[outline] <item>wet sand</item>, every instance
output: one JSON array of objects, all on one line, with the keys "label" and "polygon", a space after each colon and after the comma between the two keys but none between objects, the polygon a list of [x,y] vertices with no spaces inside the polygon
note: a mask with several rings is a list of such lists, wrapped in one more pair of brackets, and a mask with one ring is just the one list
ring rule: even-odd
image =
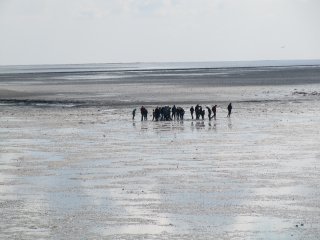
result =
[{"label": "wet sand", "polygon": [[126,106],[170,104],[188,104],[239,101],[289,100],[296,99],[292,92],[299,91],[319,91],[320,81],[320,66],[293,66],[289,67],[262,67],[240,68],[226,68],[208,69],[204,68],[190,69],[123,70],[117,70],[74,72],[52,72],[20,73],[0,73],[0,102],[6,102],[31,105],[42,104],[62,104],[80,106]]},{"label": "wet sand", "polygon": [[[175,94],[166,93],[166,85],[162,85],[161,95],[152,95],[162,84],[150,82],[142,92],[141,86],[133,91],[131,85],[117,83],[117,100],[115,104],[107,97],[98,96],[100,85],[92,84],[93,88],[86,89],[90,84],[75,86],[71,90],[63,86],[28,83],[22,85],[2,80],[0,89],[13,91],[1,102],[0,111],[0,210],[0,239],[207,239],[317,239],[320,234],[320,191],[318,187],[320,176],[319,170],[320,114],[319,95],[295,95],[293,91],[319,91],[318,83],[259,86],[219,86],[193,87],[187,97],[184,93],[190,86],[182,84]],[[187,110],[191,103],[213,104],[213,100],[219,102],[217,120],[191,121],[188,110],[184,122],[141,122],[139,112],[135,121],[130,120],[132,108],[141,102],[149,104],[149,111],[156,103],[178,101]],[[226,117],[226,105],[229,100],[233,101],[234,110],[230,119]],[[35,92],[31,97],[17,95],[18,91],[28,93]],[[68,98],[66,92],[75,92]],[[200,92],[210,93],[209,98]],[[107,94],[115,92],[108,88]],[[132,98],[137,100],[126,104]]]}]

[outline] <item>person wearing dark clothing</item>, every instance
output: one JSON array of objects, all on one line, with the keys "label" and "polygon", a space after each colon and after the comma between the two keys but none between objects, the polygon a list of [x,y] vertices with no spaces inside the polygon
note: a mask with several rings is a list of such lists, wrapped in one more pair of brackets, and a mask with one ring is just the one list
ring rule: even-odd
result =
[{"label": "person wearing dark clothing", "polygon": [[194,115],[194,110],[193,106],[191,106],[190,111],[192,118],[193,120],[194,118],[193,113]]},{"label": "person wearing dark clothing", "polygon": [[153,117],[152,121],[156,120],[155,119],[155,110],[153,108],[153,115],[152,113]]},{"label": "person wearing dark clothing", "polygon": [[[164,108],[163,106],[163,120],[166,121],[170,121],[172,120],[171,115],[171,108],[169,106],[165,106]],[[174,117],[176,117],[177,111],[176,107],[174,105],[175,109],[175,112]]]},{"label": "person wearing dark clothing", "polygon": [[200,106],[199,109],[200,116],[202,117],[202,120],[204,120],[205,111],[202,109],[202,106]]},{"label": "person wearing dark clothing", "polygon": [[184,110],[182,107],[178,107],[177,110],[177,114],[176,112],[177,116],[177,120],[183,120],[185,111]]},{"label": "person wearing dark clothing", "polygon": [[144,113],[145,109],[143,105],[140,109],[141,117],[141,121],[145,120],[144,119]]},{"label": "person wearing dark clothing", "polygon": [[212,117],[211,114],[212,113],[210,107],[206,106],[208,107],[206,107],[208,112],[208,117],[210,121]]},{"label": "person wearing dark clothing", "polygon": [[216,118],[216,109],[217,105],[214,105],[212,108],[213,117]]},{"label": "person wearing dark clothing", "polygon": [[228,109],[228,113],[227,117],[230,117],[231,115],[232,108],[232,104],[230,102],[227,108]]},{"label": "person wearing dark clothing", "polygon": [[172,110],[172,119],[174,119],[175,121],[176,117],[177,109],[175,105],[173,106],[171,112]]},{"label": "person wearing dark clothing", "polygon": [[147,116],[148,112],[146,108],[143,106],[140,108],[141,116],[141,121],[146,120],[147,120]]},{"label": "person wearing dark clothing", "polygon": [[202,110],[202,106],[200,109],[201,110],[200,114],[202,118],[202,120],[204,120],[205,112],[205,110]]},{"label": "person wearing dark clothing", "polygon": [[136,109],[134,109],[132,113],[132,120],[134,120],[136,111]]},{"label": "person wearing dark clothing", "polygon": [[155,120],[158,121],[159,121],[160,115],[160,109],[158,106],[155,110]]},{"label": "person wearing dark clothing", "polygon": [[198,120],[200,116],[201,112],[200,111],[200,106],[197,104],[195,108],[196,120]]}]

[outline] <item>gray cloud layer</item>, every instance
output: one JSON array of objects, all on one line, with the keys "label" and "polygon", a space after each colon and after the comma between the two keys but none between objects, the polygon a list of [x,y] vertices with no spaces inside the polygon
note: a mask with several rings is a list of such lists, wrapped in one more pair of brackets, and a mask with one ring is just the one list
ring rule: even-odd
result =
[{"label": "gray cloud layer", "polygon": [[27,64],[99,62],[165,61],[209,61],[275,59],[320,59],[320,43],[319,13],[320,1],[316,0],[161,0],[8,0],[0,0],[0,64]]}]

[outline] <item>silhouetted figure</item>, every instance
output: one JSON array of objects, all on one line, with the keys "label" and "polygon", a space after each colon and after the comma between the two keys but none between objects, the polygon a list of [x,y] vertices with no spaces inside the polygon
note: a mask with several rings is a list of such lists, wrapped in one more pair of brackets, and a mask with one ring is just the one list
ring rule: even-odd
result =
[{"label": "silhouetted figure", "polygon": [[201,112],[200,114],[200,106],[197,104],[195,108],[196,120],[198,120],[200,116]]},{"label": "silhouetted figure", "polygon": [[211,112],[212,114],[210,107],[206,106],[208,107],[206,107],[208,112],[208,117],[210,121],[212,117],[211,116]]},{"label": "silhouetted figure", "polygon": [[160,109],[158,106],[155,110],[155,120],[158,121],[159,121],[160,117]]},{"label": "silhouetted figure", "polygon": [[228,113],[227,117],[230,117],[231,115],[232,108],[232,104],[230,102],[227,108],[228,109]]},{"label": "silhouetted figure", "polygon": [[177,109],[175,105],[172,107],[172,119],[174,119],[175,121],[176,117]]},{"label": "silhouetted figure", "polygon": [[155,119],[155,110],[153,108],[153,115],[152,113],[153,118],[152,121],[156,120]]},{"label": "silhouetted figure", "polygon": [[145,120],[144,119],[144,115],[145,109],[143,105],[140,109],[141,117],[141,121]]},{"label": "silhouetted figure", "polygon": [[194,118],[194,116],[193,115],[195,110],[194,110],[193,106],[191,106],[190,111],[192,118],[193,120]]},{"label": "silhouetted figure", "polygon": [[213,117],[216,118],[216,109],[217,105],[214,105],[212,108]]},{"label": "silhouetted figure", "polygon": [[141,121],[145,120],[146,121],[147,120],[147,116],[148,112],[146,108],[143,106],[140,108],[141,116]]},{"label": "silhouetted figure", "polygon": [[[203,120],[204,120],[204,116],[202,106],[199,106],[199,119],[201,115],[202,119]],[[202,116],[203,113],[203,118]]]},{"label": "silhouetted figure", "polygon": [[136,119],[135,118],[136,109],[135,108],[132,112],[132,120]]},{"label": "silhouetted figure", "polygon": [[203,120],[204,120],[205,112],[205,110],[202,110],[202,106],[201,108],[201,112],[200,112],[202,119]]},{"label": "silhouetted figure", "polygon": [[185,111],[184,110],[182,107],[178,107],[177,110],[177,119],[179,120],[183,120]]},{"label": "silhouetted figure", "polygon": [[161,107],[160,110],[160,121],[170,121],[172,120],[171,115],[171,108],[168,106],[163,106],[165,107]]}]

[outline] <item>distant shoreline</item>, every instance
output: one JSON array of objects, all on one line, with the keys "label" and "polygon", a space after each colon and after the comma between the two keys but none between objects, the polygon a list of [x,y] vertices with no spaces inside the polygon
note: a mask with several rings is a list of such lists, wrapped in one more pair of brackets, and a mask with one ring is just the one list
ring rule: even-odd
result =
[{"label": "distant shoreline", "polygon": [[[125,69],[94,69],[96,70],[82,68],[78,70],[73,68],[68,68],[69,73],[56,67],[55,72],[13,73],[0,74],[0,103],[34,106],[38,105],[95,106],[123,106],[177,104],[188,104],[224,102],[259,101],[274,101],[283,100],[290,101],[298,99],[304,100],[310,99],[318,99],[320,95],[307,95],[313,92],[320,92],[320,66],[301,66],[226,68],[187,68],[178,70],[174,69],[141,69],[149,66],[141,66],[140,69],[129,70]],[[306,93],[306,94],[294,94],[295,92]],[[41,69],[46,72],[51,69]]]},{"label": "distant shoreline", "polygon": [[255,68],[264,67],[268,68],[285,67],[313,67],[320,66],[320,60],[317,59],[313,60],[269,60],[247,61],[223,61],[219,62],[215,61],[211,62],[210,61],[198,62],[143,62],[121,63],[106,63],[60,64],[42,64],[20,65],[0,65],[0,74],[21,73],[56,73],[91,72],[99,72],[126,71],[124,70],[131,71],[156,70],[160,71],[163,70],[177,70],[200,69],[214,69],[243,68]]}]

